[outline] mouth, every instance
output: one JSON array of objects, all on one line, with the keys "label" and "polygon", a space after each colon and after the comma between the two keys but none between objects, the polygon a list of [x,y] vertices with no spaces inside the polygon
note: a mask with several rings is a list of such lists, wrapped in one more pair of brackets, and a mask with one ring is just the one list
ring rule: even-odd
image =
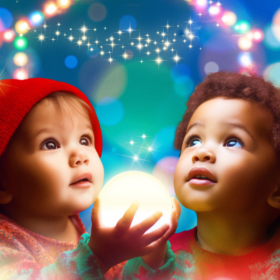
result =
[{"label": "mouth", "polygon": [[84,187],[89,186],[92,182],[92,177],[91,173],[85,173],[81,175],[76,177],[72,180],[72,183],[70,183],[70,186],[75,186]]},{"label": "mouth", "polygon": [[201,185],[205,185],[215,183],[217,183],[217,179],[215,177],[210,171],[205,168],[200,167],[196,167],[192,169],[191,170],[188,175],[187,182],[188,182]]}]

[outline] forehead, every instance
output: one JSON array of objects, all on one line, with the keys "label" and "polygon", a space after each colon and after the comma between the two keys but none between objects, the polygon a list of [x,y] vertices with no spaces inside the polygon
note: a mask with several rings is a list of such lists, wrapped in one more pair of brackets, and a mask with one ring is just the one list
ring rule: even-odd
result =
[{"label": "forehead", "polygon": [[46,126],[50,126],[54,128],[65,130],[73,128],[74,124],[78,125],[82,124],[89,125],[91,128],[91,123],[88,114],[86,110],[78,101],[74,99],[67,100],[63,100],[59,103],[60,107],[56,106],[54,102],[48,99],[44,99],[34,106],[27,115],[22,122],[19,128],[19,131],[23,131],[26,133],[30,132],[31,133]]},{"label": "forehead", "polygon": [[264,133],[268,134],[271,130],[273,123],[273,117],[269,110],[263,106],[259,104],[254,102],[250,102],[242,99],[228,99],[219,97],[207,101],[201,104],[195,111],[192,116],[188,125],[188,129],[194,122],[201,122],[207,125],[215,125],[217,129],[217,124],[221,124],[225,122],[235,122],[241,124],[250,130],[254,130],[254,132],[262,134]]}]

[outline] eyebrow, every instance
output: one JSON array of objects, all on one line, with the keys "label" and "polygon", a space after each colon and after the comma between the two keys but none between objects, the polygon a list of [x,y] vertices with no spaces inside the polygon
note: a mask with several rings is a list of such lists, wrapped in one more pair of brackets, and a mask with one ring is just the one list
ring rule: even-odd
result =
[{"label": "eyebrow", "polygon": [[[251,133],[247,130],[247,128],[242,125],[243,124],[232,122],[224,122],[222,123],[228,126],[231,126],[236,127],[243,130],[253,139],[254,139],[254,138]],[[186,134],[187,134],[189,130],[195,126],[201,126],[205,127],[205,124],[201,122],[196,122],[189,126],[189,127],[186,132]]]},{"label": "eyebrow", "polygon": [[[46,132],[52,132],[53,130],[54,129],[47,128],[43,128],[39,130],[34,136],[35,139],[39,134]],[[87,128],[93,131],[92,126],[90,125],[84,125],[80,127],[83,128]]]}]

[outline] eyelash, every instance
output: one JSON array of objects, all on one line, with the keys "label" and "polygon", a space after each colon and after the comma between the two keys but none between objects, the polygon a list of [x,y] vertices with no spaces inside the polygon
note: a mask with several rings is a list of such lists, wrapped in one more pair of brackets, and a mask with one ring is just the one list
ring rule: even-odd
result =
[{"label": "eyelash", "polygon": [[[46,143],[47,145],[47,143],[52,141],[56,143],[57,147],[59,147],[58,143],[55,139],[51,138],[47,139],[41,144],[41,150]],[[89,144],[92,144],[93,143],[93,139],[91,135],[89,134],[85,134],[81,136],[81,139],[86,138],[88,138],[89,142]],[[87,146],[89,145],[84,145]]]},{"label": "eyelash", "polygon": [[[200,138],[196,135],[192,135],[188,136],[184,143],[185,148],[186,147],[189,147],[190,142],[195,139],[199,139],[200,141]],[[242,141],[238,138],[234,136],[230,136],[230,138],[229,136],[225,142],[226,143],[230,140],[238,140],[236,141],[240,142],[241,146],[244,147],[244,145],[243,141]]]}]

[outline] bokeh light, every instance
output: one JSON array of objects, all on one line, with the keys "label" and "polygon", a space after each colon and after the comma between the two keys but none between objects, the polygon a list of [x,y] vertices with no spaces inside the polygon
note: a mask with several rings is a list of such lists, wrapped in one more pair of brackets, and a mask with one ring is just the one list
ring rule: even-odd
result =
[{"label": "bokeh light", "polygon": [[172,201],[164,185],[157,179],[151,175],[143,172],[135,171],[131,171],[122,173],[112,178],[102,189],[99,196],[100,202],[100,222],[103,227],[114,227],[118,221],[133,202],[138,201],[139,203],[139,207],[133,219],[131,226],[132,227],[152,215],[157,211],[161,211],[163,215],[157,223],[146,232],[149,232],[166,224],[170,224],[170,220],[172,208]]},{"label": "bokeh light", "polygon": [[234,28],[238,33],[243,34],[249,31],[250,30],[250,26],[249,22],[245,21],[239,21],[234,27]]},{"label": "bokeh light", "polygon": [[72,3],[71,2],[73,1],[69,0],[57,0],[57,4],[60,8],[65,9],[69,8]]},{"label": "bokeh light", "polygon": [[272,25],[272,31],[276,39],[280,42],[280,25]]},{"label": "bokeh light", "polygon": [[208,4],[207,1],[208,0],[196,0],[196,3],[195,1],[196,8],[200,9],[201,8],[206,8]]},{"label": "bokeh light", "polygon": [[41,24],[42,24],[44,17],[42,13],[38,11],[36,11],[30,14],[32,15],[29,16],[29,20],[33,26],[37,26]]},{"label": "bokeh light", "polygon": [[273,24],[276,25],[280,26],[280,7],[275,13],[273,17]]},{"label": "bokeh light", "polygon": [[239,48],[242,50],[249,50],[252,46],[252,41],[246,37],[241,37],[240,39],[239,37],[238,44]]},{"label": "bokeh light", "polygon": [[24,50],[27,46],[28,43],[26,38],[24,37],[19,37],[21,36],[17,37],[16,37],[14,41],[14,45],[16,49],[20,50]]},{"label": "bokeh light", "polygon": [[13,74],[13,78],[16,79],[22,80],[27,79],[28,79],[28,72],[24,69],[16,69]]},{"label": "bokeh light", "polygon": [[175,195],[174,188],[174,182],[173,184],[174,178],[174,174],[175,168],[178,162],[178,157],[166,157],[157,162],[157,163],[153,170],[152,175],[154,176],[158,179],[166,186],[168,191],[170,195],[174,196]]},{"label": "bokeh light", "polygon": [[16,32],[20,34],[24,34],[28,32],[29,30],[29,25],[27,20],[20,20],[16,22],[15,27]]},{"label": "bokeh light", "polygon": [[247,67],[251,65],[253,60],[252,57],[251,53],[247,52],[239,54],[238,58],[239,64],[243,67]]},{"label": "bokeh light", "polygon": [[14,40],[15,36],[15,32],[12,30],[6,30],[3,35],[3,40],[8,43],[12,42]]},{"label": "bokeh light", "polygon": [[127,83],[127,73],[125,67],[121,64],[117,63],[113,65],[115,66],[110,67],[97,82],[97,84],[94,90],[92,91],[94,92],[93,99],[96,102],[98,102],[105,97],[111,97],[118,98],[122,95],[125,90]]},{"label": "bokeh light", "polygon": [[121,30],[126,32],[130,32],[136,29],[137,25],[137,21],[136,20],[133,16],[129,15],[126,15],[124,16],[120,19],[119,26]]},{"label": "bokeh light", "polygon": [[209,73],[214,73],[219,71],[219,66],[216,62],[210,61],[211,62],[207,62],[204,67],[204,71],[206,75],[211,74]]},{"label": "bokeh light", "polygon": [[51,17],[49,16],[54,16],[56,13],[58,8],[56,4],[53,2],[47,2],[44,6],[44,13],[45,15]]},{"label": "bokeh light", "polygon": [[280,62],[278,62],[271,65],[270,65],[265,69],[264,74],[265,79],[269,81],[275,85],[277,87],[279,87],[280,85],[279,72],[280,74]]},{"label": "bokeh light", "polygon": [[67,68],[68,68],[72,69],[76,67],[78,63],[78,59],[74,56],[72,55],[70,55],[66,57],[64,62]]},{"label": "bokeh light", "polygon": [[185,103],[193,92],[195,86],[193,81],[189,78],[186,82],[186,83],[181,84],[175,83],[174,85],[174,89],[177,95],[185,98]]},{"label": "bokeh light", "polygon": [[221,11],[221,7],[217,5],[211,5],[208,10],[210,15],[213,16],[219,15]]},{"label": "bokeh light", "polygon": [[13,59],[13,60],[15,64],[16,65],[20,67],[25,66],[27,64],[28,60],[28,58],[26,54],[22,52],[18,52],[20,53],[16,53]]},{"label": "bokeh light", "polygon": [[186,83],[187,81],[190,77],[190,71],[188,67],[184,64],[179,63],[179,64],[174,65],[171,70],[171,77],[174,82],[180,84]]},{"label": "bokeh light", "polygon": [[98,102],[95,108],[98,118],[101,124],[108,126],[113,126],[120,122],[122,120],[124,113],[124,109],[122,104],[118,99],[111,97],[107,97],[105,98],[104,98]]},{"label": "bokeh light", "polygon": [[104,20],[107,14],[107,12],[106,8],[103,4],[99,3],[94,3],[89,7],[88,11],[88,15],[91,20],[96,22],[100,22],[100,21]]},{"label": "bokeh light", "polygon": [[235,24],[237,19],[236,15],[232,12],[230,11],[228,11],[224,13],[222,19],[223,23],[229,26],[231,26]]},{"label": "bokeh light", "polygon": [[13,17],[10,11],[4,8],[0,8],[0,32],[3,31],[4,31],[9,28],[10,28],[13,22]]},{"label": "bokeh light", "polygon": [[272,49],[280,49],[280,42],[275,36],[271,25],[270,25],[266,27],[264,31],[264,43],[267,48]]}]

